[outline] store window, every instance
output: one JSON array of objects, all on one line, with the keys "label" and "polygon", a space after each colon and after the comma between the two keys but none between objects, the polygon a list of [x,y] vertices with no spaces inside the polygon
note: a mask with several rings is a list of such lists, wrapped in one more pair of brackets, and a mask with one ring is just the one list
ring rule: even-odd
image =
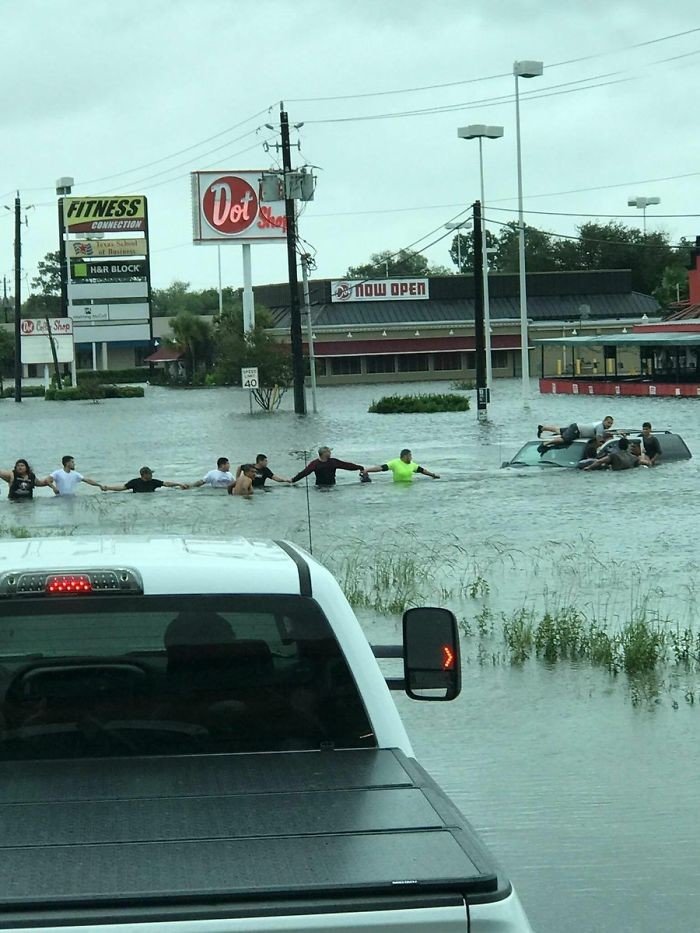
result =
[{"label": "store window", "polygon": [[429,358],[428,354],[407,354],[398,356],[398,372],[416,372],[429,370]]},{"label": "store window", "polygon": [[434,370],[439,371],[455,371],[461,369],[461,356],[459,352],[453,352],[451,353],[436,353],[433,358]]},{"label": "store window", "polygon": [[466,369],[470,370],[474,370],[476,366],[476,354],[473,352],[467,352],[466,355]]},{"label": "store window", "polygon": [[509,364],[509,352],[504,350],[492,351],[492,369],[500,369],[507,368]]},{"label": "store window", "polygon": [[361,357],[340,357],[336,358],[331,358],[331,375],[346,375],[361,374],[362,370],[361,361]]},{"label": "store window", "polygon": [[370,356],[366,358],[366,369],[367,373],[393,373],[396,371],[395,358],[393,355],[383,355],[381,356]]}]

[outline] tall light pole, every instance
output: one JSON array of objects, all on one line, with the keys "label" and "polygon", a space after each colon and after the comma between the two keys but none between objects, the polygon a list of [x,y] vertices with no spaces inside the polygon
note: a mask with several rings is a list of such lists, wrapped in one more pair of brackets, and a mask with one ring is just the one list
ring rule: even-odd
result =
[{"label": "tall light pole", "polygon": [[486,386],[489,391],[492,385],[492,362],[489,291],[488,276],[488,260],[486,226],[486,216],[483,163],[483,138],[492,139],[502,138],[504,131],[503,126],[489,126],[481,124],[476,124],[460,128],[457,134],[459,138],[470,139],[478,139],[479,146],[480,185],[482,220],[481,228],[482,248],[484,320],[486,363]]},{"label": "tall light pole", "polygon": [[457,231],[457,245],[458,273],[461,273],[462,269],[461,241],[459,231],[463,229],[471,229],[473,222],[470,218],[459,222],[449,222],[444,225],[444,229]]},{"label": "tall light pole", "polygon": [[656,205],[660,204],[660,198],[656,196],[648,197],[638,196],[628,198],[628,206],[642,209],[643,213],[643,234],[646,238],[646,210],[648,206]]},{"label": "tall light pole", "polygon": [[529,397],[529,373],[528,328],[525,251],[525,235],[523,205],[520,118],[519,95],[519,78],[531,78],[543,75],[543,63],[539,61],[516,61],[513,65],[513,72],[515,84],[517,165],[519,242],[519,280],[520,302],[521,358],[522,392],[524,400]]}]

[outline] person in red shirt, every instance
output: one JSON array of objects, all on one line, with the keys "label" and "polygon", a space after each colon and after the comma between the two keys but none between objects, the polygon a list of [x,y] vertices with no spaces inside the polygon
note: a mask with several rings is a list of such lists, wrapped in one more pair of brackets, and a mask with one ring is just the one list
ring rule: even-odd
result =
[{"label": "person in red shirt", "polygon": [[364,471],[364,467],[358,464],[340,460],[331,456],[333,450],[326,446],[318,447],[318,458],[309,462],[305,468],[292,477],[291,481],[292,485],[311,473],[315,473],[315,484],[319,486],[328,487],[336,484],[336,471],[339,469],[351,471],[358,471],[361,475]]}]

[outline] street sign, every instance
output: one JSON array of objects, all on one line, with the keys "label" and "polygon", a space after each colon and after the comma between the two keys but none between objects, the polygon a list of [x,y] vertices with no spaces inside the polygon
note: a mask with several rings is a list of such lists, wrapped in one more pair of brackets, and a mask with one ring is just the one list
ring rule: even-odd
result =
[{"label": "street sign", "polygon": [[241,383],[244,388],[253,389],[257,389],[259,386],[258,367],[243,367],[241,370]]}]

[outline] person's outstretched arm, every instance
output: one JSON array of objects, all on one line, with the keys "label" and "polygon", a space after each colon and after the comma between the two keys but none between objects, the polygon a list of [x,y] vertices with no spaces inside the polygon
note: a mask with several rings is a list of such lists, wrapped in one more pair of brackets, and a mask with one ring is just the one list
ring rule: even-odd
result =
[{"label": "person's outstretched arm", "polygon": [[316,458],[308,464],[305,468],[292,477],[291,482],[292,484],[297,482],[301,479],[307,476],[312,473],[315,469],[319,462]]},{"label": "person's outstretched arm", "polygon": [[421,473],[430,477],[434,479],[439,479],[440,477],[439,475],[432,472],[426,468],[419,466],[416,472]]},{"label": "person's outstretched arm", "polygon": [[97,487],[103,490],[103,484],[91,478],[83,476],[81,480],[89,485]]},{"label": "person's outstretched arm", "polygon": [[361,465],[346,461],[339,460],[336,458],[334,458],[334,463],[337,469],[341,469],[351,471],[356,471],[365,472],[363,466]]},{"label": "person's outstretched arm", "polygon": [[283,478],[273,473],[270,478],[274,481],[280,483],[286,484],[290,484],[293,480]]},{"label": "person's outstretched arm", "polygon": [[103,491],[123,491],[127,490],[127,485],[123,483],[121,484],[115,484],[111,485],[103,484],[101,487]]},{"label": "person's outstretched arm", "polygon": [[377,465],[370,467],[364,469],[363,473],[370,473],[388,471],[388,464],[380,464],[382,465]]}]

